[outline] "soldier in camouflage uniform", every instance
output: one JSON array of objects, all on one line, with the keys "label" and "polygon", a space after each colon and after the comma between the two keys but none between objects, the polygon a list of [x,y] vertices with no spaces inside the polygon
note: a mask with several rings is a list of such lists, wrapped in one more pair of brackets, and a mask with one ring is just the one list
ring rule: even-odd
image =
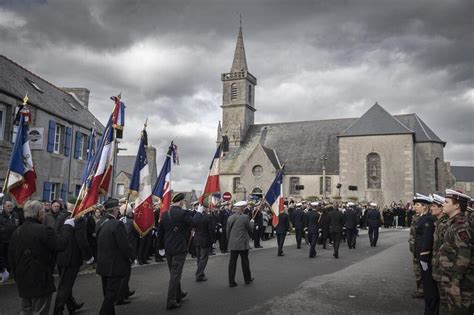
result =
[{"label": "soldier in camouflage uniform", "polygon": [[420,217],[420,214],[416,213],[413,217],[412,222],[410,228],[410,236],[408,241],[409,243],[410,252],[413,254],[413,265],[416,282],[416,290],[412,293],[412,297],[415,298],[423,298],[423,288],[421,278],[421,268],[418,260],[415,256],[415,248],[414,250],[415,242],[415,227],[417,222]]},{"label": "soldier in camouflage uniform", "polygon": [[448,217],[447,215],[443,213],[443,205],[445,201],[444,197],[434,194],[433,193],[432,198],[433,202],[431,206],[431,212],[437,219],[435,226],[433,245],[432,268],[432,275],[433,279],[437,282],[439,291],[440,301],[440,314],[447,314],[447,303],[446,296],[441,285],[440,286],[441,278],[441,273],[439,269],[439,250],[443,242],[445,233],[448,226],[446,224]]},{"label": "soldier in camouflage uniform", "polygon": [[449,217],[443,243],[439,250],[439,268],[441,272],[441,285],[446,295],[449,309],[449,314],[474,314],[474,260],[473,255],[474,235],[473,226],[471,218],[466,215],[467,204],[471,197],[456,191],[448,189],[446,191],[446,201],[442,209]]}]

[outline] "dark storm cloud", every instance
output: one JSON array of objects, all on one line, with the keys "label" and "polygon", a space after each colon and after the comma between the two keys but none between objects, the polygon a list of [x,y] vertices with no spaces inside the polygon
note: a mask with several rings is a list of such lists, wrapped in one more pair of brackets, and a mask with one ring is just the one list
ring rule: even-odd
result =
[{"label": "dark storm cloud", "polygon": [[176,171],[178,189],[201,189],[214,150],[217,124],[221,117],[222,86],[219,75],[230,70],[239,23],[239,13],[243,16],[244,38],[249,69],[258,79],[256,94],[256,123],[350,117],[360,117],[376,100],[392,114],[417,113],[446,143],[445,158],[455,164],[474,164],[472,69],[474,52],[472,36],[473,2],[454,0],[434,3],[426,0],[414,1],[233,1],[94,1],[0,1],[0,52],[58,86],[85,86],[91,90],[90,108],[103,122],[112,109],[109,96],[122,92],[127,106],[127,130],[122,145],[129,148],[126,154],[135,154],[139,131],[148,116],[150,143],[156,146],[159,154],[165,152],[170,140],[175,139],[180,148],[182,164]]}]

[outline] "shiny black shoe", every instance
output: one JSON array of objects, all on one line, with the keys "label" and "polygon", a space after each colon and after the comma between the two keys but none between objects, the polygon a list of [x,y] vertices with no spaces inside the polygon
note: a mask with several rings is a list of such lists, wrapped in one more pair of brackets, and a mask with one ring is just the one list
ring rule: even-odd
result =
[{"label": "shiny black shoe", "polygon": [[254,280],[254,278],[252,278],[248,281],[245,281],[245,284],[248,284],[246,285],[251,284]]},{"label": "shiny black shoe", "polygon": [[127,298],[126,296],[127,299],[134,295],[135,293],[135,291],[133,290],[131,292],[130,290],[127,294]]},{"label": "shiny black shoe", "polygon": [[131,302],[130,300],[126,299],[121,299],[119,300],[114,304],[119,305],[123,305],[130,304]]},{"label": "shiny black shoe", "polygon": [[177,303],[171,303],[173,304],[168,304],[166,308],[167,310],[171,310],[176,309],[181,307],[181,304]]},{"label": "shiny black shoe", "polygon": [[84,306],[84,302],[83,302],[81,303],[80,303],[73,305],[73,307],[69,309],[68,310],[69,314],[74,314],[75,312],[76,311],[80,309]]},{"label": "shiny black shoe", "polygon": [[188,293],[187,291],[182,291],[177,299],[178,304],[182,299],[186,297]]},{"label": "shiny black shoe", "polygon": [[196,279],[196,282],[203,282],[208,280],[205,276],[204,277],[200,277]]},{"label": "shiny black shoe", "polygon": [[231,283],[230,282],[229,287],[233,288],[231,287],[236,287],[238,284],[235,282]]}]

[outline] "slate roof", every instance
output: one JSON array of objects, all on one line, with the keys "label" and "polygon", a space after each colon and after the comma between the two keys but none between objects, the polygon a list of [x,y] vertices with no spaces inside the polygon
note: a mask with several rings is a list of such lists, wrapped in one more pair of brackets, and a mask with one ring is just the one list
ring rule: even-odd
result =
[{"label": "slate roof", "polygon": [[474,167],[472,166],[450,166],[450,171],[454,176],[456,180],[456,182],[474,182]]},{"label": "slate roof", "polygon": [[413,134],[414,132],[389,113],[376,102],[365,114],[358,119],[348,128],[342,132],[341,137],[350,136],[384,135],[399,134]]},{"label": "slate roof", "polygon": [[275,150],[282,165],[288,159],[288,163],[285,167],[285,174],[322,174],[322,161],[320,160],[326,153],[326,174],[338,174],[339,170],[339,153],[337,136],[351,125],[355,119],[349,118],[347,119],[339,119],[281,123],[252,125],[249,129],[243,144],[239,149],[230,151],[222,160],[220,166],[220,170],[221,174],[239,174],[241,165],[247,160],[257,144],[261,143],[264,148]]},{"label": "slate roof", "polygon": [[133,172],[134,164],[135,164],[136,156],[126,155],[119,155],[117,156],[116,165],[116,173],[119,174],[121,170],[122,171],[130,174]]},{"label": "slate roof", "polygon": [[274,167],[276,168],[274,169],[280,169],[280,166],[278,158],[275,151],[272,149],[268,148],[264,146],[262,146],[263,149],[266,154]]},{"label": "slate roof", "polygon": [[245,51],[243,39],[242,29],[240,26],[238,37],[234,54],[233,64],[232,64],[230,72],[235,72],[248,71]]},{"label": "slate roof", "polygon": [[[0,92],[20,100],[28,93],[29,103],[33,106],[48,112],[58,117],[60,117],[74,124],[90,129],[94,126],[94,120],[97,129],[102,132],[104,127],[96,117],[86,108],[76,100],[73,96],[31,72],[4,56],[0,54]],[[41,92],[36,89],[31,82],[40,88]]]},{"label": "slate roof", "polygon": [[[282,165],[288,159],[284,173],[289,175],[294,174],[303,174],[307,175],[322,174],[322,163],[321,158],[326,154],[326,173],[335,175],[339,174],[339,157],[338,136],[406,134],[412,134],[415,142],[435,142],[445,144],[416,114],[392,115],[378,104],[374,104],[361,118],[353,118],[307,121],[251,125],[241,146],[233,149],[222,159],[220,166],[220,174],[239,174],[241,165],[247,160],[254,149],[260,143],[274,165],[278,168],[277,158]],[[276,152],[277,156],[272,157],[273,148]],[[366,133],[362,133],[365,129]]]}]

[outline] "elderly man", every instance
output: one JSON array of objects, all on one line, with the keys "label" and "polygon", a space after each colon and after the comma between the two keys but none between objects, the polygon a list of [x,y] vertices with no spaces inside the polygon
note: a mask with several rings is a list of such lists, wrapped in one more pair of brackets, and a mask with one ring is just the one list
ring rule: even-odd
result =
[{"label": "elderly man", "polygon": [[[53,228],[42,224],[44,217],[44,205],[38,201],[28,201],[25,206],[25,221],[23,225],[16,229],[12,236],[9,251],[9,258],[14,279],[15,279],[21,300],[21,313],[30,314],[48,314],[51,303],[52,294],[55,290],[54,280],[52,274],[54,267],[54,258],[57,251],[63,251],[68,243],[63,238],[58,238]],[[73,219],[68,219],[64,224],[71,225],[75,224]]]},{"label": "elderly man", "polygon": [[375,247],[377,246],[377,243],[379,235],[379,229],[382,224],[381,214],[377,208],[377,204],[371,202],[369,210],[367,212],[367,224],[370,243],[370,246]]},{"label": "elderly man", "polygon": [[2,213],[0,213],[0,282],[7,281],[9,277],[9,273],[8,271],[10,268],[8,260],[8,250],[12,233],[18,227],[19,223],[19,219],[17,215],[13,210],[13,203],[7,200],[4,204]]},{"label": "elderly man", "polygon": [[248,255],[250,247],[249,246],[250,236],[252,233],[253,228],[251,225],[249,216],[242,213],[247,205],[246,201],[241,201],[234,204],[234,214],[228,218],[227,229],[228,247],[231,251],[229,265],[229,286],[233,287],[237,286],[235,278],[237,259],[240,254],[241,259],[242,269],[245,283],[249,284],[254,280],[251,276]]},{"label": "elderly man", "polygon": [[193,218],[193,222],[195,226],[195,230],[194,243],[196,250],[197,262],[196,281],[198,282],[207,281],[204,271],[206,267],[208,260],[210,249],[215,241],[216,237],[215,232],[215,225],[209,213],[208,204],[204,202],[199,208],[198,206],[197,212]]},{"label": "elderly man", "polygon": [[59,222],[59,216],[61,212],[61,202],[58,200],[54,200],[51,204],[51,209],[50,213],[45,213],[45,218],[44,216],[43,224],[44,224],[52,228],[57,232],[59,227],[58,220]]},{"label": "elderly man", "polygon": [[178,193],[172,197],[172,203],[170,209],[162,214],[159,227],[158,240],[160,254],[166,255],[170,276],[167,299],[167,309],[169,310],[178,308],[182,305],[179,303],[188,293],[181,290],[181,286],[180,282],[184,265],[188,250],[188,237],[190,229],[192,225],[192,218],[189,211],[184,209],[185,205],[184,197],[184,193]]},{"label": "elderly man", "polygon": [[100,314],[115,314],[114,302],[116,301],[123,278],[129,273],[131,264],[135,258],[131,247],[128,242],[124,223],[117,219],[119,214],[119,203],[117,199],[110,198],[104,204],[106,215],[96,224],[97,250],[97,263],[96,272],[101,276],[104,299],[100,310]]}]

